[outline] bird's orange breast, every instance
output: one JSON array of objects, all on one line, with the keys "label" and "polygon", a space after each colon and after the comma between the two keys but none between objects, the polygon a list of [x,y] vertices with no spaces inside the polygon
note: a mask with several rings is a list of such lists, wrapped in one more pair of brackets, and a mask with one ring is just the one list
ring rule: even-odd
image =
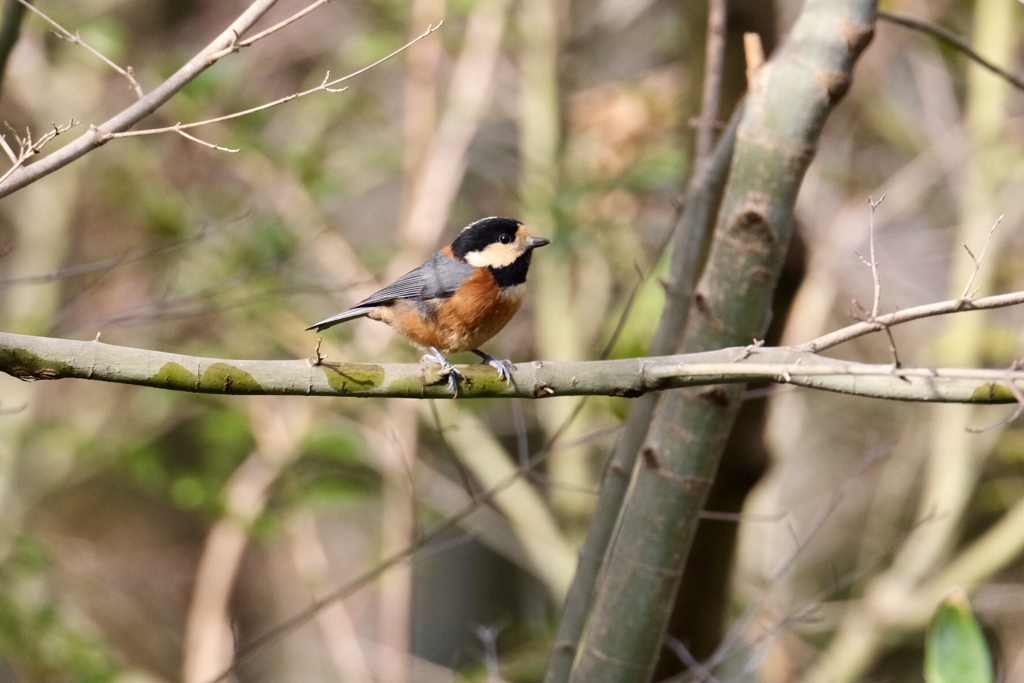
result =
[{"label": "bird's orange breast", "polygon": [[397,301],[389,315],[377,317],[414,342],[424,347],[432,346],[444,353],[467,351],[476,349],[500,331],[518,311],[524,298],[524,284],[500,289],[488,269],[476,269],[451,297],[427,302]]}]

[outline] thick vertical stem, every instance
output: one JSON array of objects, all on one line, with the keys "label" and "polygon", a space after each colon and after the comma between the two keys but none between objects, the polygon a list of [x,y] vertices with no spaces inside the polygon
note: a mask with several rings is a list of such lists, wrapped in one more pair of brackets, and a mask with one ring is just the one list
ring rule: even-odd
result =
[{"label": "thick vertical stem", "polygon": [[[710,255],[695,296],[695,316],[689,323],[683,348],[689,352],[747,343],[765,334],[773,292],[791,234],[793,204],[826,118],[848,87],[855,59],[871,39],[875,3],[868,0],[809,0],[788,41],[771,62],[759,66],[751,75],[750,92],[740,127],[729,185],[720,212]],[[671,393],[656,414],[623,513],[572,681],[648,681],[660,650],[664,630],[707,492],[740,402],[742,386],[717,386]]]}]

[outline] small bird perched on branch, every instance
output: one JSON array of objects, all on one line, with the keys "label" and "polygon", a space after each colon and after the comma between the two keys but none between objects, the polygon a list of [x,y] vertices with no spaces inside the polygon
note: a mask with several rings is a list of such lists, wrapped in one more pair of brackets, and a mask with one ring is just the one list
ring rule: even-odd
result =
[{"label": "small bird perched on branch", "polygon": [[532,236],[520,222],[512,218],[488,217],[477,221],[464,228],[455,240],[421,265],[347,310],[315,324],[306,329],[320,331],[349,320],[365,316],[385,323],[417,345],[431,351],[420,360],[438,362],[454,393],[458,394],[458,377],[466,378],[443,354],[471,351],[497,370],[500,378],[510,381],[510,361],[496,359],[477,348],[501,330],[520,308],[524,298],[525,283],[533,249],[549,244],[549,239]]}]

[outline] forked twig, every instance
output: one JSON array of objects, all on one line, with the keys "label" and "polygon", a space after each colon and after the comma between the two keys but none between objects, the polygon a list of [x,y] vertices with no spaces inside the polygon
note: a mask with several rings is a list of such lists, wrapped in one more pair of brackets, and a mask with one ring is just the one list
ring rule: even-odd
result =
[{"label": "forked twig", "polygon": [[[8,173],[0,182],[0,197],[4,197],[69,164],[108,141],[110,135],[128,130],[158,109],[186,85],[222,58],[237,51],[243,47],[251,44],[251,39],[243,43],[239,40],[275,5],[277,0],[252,0],[233,22],[206,46],[185,63],[173,74],[142,97],[101,124],[90,126],[89,131],[43,159],[30,165],[21,165],[15,173]],[[272,27],[276,30],[292,22],[286,20]],[[294,15],[296,19],[307,14],[307,9]],[[323,3],[316,0],[315,7]],[[270,35],[267,30],[261,35]]]},{"label": "forked twig", "polygon": [[984,310],[1016,305],[1024,303],[1024,292],[1012,292],[978,299],[968,300],[960,298],[908,308],[880,316],[874,320],[864,320],[795,346],[796,350],[818,352],[836,346],[847,341],[903,323],[930,317],[955,313],[967,310]]},{"label": "forked twig", "polygon": [[881,289],[880,278],[878,272],[878,263],[876,258],[875,239],[875,214],[877,209],[885,199],[886,195],[883,194],[876,202],[869,195],[868,202],[870,211],[869,220],[869,261],[858,255],[861,261],[870,268],[872,276],[873,288],[873,302],[870,314],[871,321],[879,317],[879,312]]},{"label": "forked twig", "polygon": [[23,6],[41,18],[52,26],[59,37],[73,44],[78,45],[102,61],[128,80],[137,97],[141,99],[145,94],[139,82],[135,78],[131,67],[123,68],[118,65],[84,41],[78,33],[72,33],[32,4],[26,0],[18,0]]},{"label": "forked twig", "polygon": [[26,162],[30,158],[39,153],[46,144],[59,135],[80,124],[72,118],[67,125],[61,126],[54,123],[50,131],[34,141],[30,130],[26,129],[24,137],[17,134],[9,125],[7,126],[18,145],[19,150],[16,154],[6,140],[5,136],[0,135],[0,145],[13,163],[0,177],[0,184],[4,181]]},{"label": "forked twig", "polygon": [[[861,261],[871,269],[873,288],[873,301],[870,313],[865,312],[868,321],[878,321],[879,317],[881,290],[881,282],[878,270],[878,263],[876,255],[875,224],[875,212],[887,196],[883,194],[876,202],[869,195],[868,202],[870,211],[869,220],[869,261],[858,255]],[[880,327],[886,334],[893,359],[894,368],[902,367],[894,337],[889,326],[884,324]],[[863,311],[863,309],[855,299],[854,304]]]},{"label": "forked twig", "polygon": [[[332,80],[328,71],[319,85],[301,92],[294,93],[264,104],[244,110],[205,120],[188,123],[179,123],[165,127],[107,133],[102,140],[160,134],[172,132],[181,134],[190,139],[212,148],[230,152],[237,152],[237,149],[221,147],[198,139],[189,135],[185,135],[184,131],[245,116],[278,106],[287,102],[319,92],[340,93],[348,88],[336,88],[338,84],[351,79],[389,60],[428,36],[440,28],[444,22],[440,22],[436,25],[430,25],[422,34],[375,62],[345,76]],[[320,5],[329,0],[319,0]]]},{"label": "forked twig", "polygon": [[985,242],[979,256],[977,258],[966,244],[962,245],[974,263],[974,268],[960,297],[965,300],[972,298],[976,292],[971,293],[971,288],[980,269],[981,263],[984,258],[992,237],[1004,217],[1000,215],[988,232],[986,238]]},{"label": "forked twig", "polygon": [[297,21],[313,11],[320,6],[328,3],[331,0],[316,0],[304,9],[297,11],[289,17],[266,29],[244,40],[237,41],[238,47],[246,47],[276,32]]}]

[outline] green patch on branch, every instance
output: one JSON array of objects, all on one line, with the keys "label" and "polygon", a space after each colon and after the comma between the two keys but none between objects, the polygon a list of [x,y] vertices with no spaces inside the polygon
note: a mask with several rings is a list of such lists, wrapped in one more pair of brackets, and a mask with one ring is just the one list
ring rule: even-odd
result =
[{"label": "green patch on branch", "polygon": [[978,387],[972,394],[970,399],[972,403],[981,403],[985,404],[998,403],[1006,403],[1013,402],[1017,400],[1012,390],[1004,384],[998,383],[988,383]]},{"label": "green patch on branch", "polygon": [[63,377],[73,376],[73,365],[51,359],[46,359],[21,348],[0,349],[0,370],[24,381],[55,379]]},{"label": "green patch on branch", "polygon": [[219,362],[211,365],[202,372],[199,385],[200,390],[219,393],[238,394],[251,394],[262,393],[262,387],[251,374],[227,363]]},{"label": "green patch on branch", "polygon": [[199,385],[198,376],[180,364],[173,362],[167,362],[161,367],[160,371],[151,377],[151,382],[153,386],[168,388],[186,389],[197,390]]},{"label": "green patch on branch", "polygon": [[151,379],[151,384],[156,387],[211,393],[234,394],[252,394],[263,393],[263,387],[250,373],[228,363],[216,362],[203,369],[200,376],[177,362],[166,362]]},{"label": "green patch on branch", "polygon": [[382,386],[385,379],[385,372],[381,366],[373,364],[346,364],[342,366],[321,365],[328,384],[336,391],[341,394],[347,394],[354,390],[363,391]]}]

